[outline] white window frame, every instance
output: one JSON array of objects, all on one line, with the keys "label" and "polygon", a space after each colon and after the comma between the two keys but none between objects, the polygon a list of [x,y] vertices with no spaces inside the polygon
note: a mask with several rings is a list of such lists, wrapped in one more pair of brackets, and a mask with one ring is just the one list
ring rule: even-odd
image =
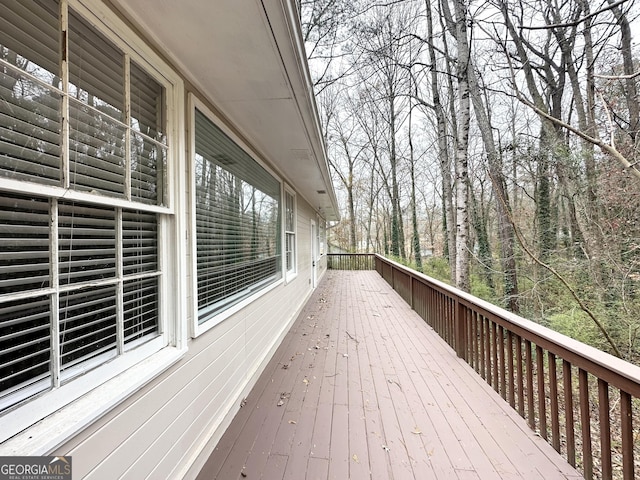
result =
[{"label": "white window frame", "polygon": [[[267,294],[284,283],[285,279],[283,274],[278,280],[272,282],[257,290],[253,294],[224,310],[202,323],[198,323],[198,300],[197,296],[198,288],[197,265],[197,228],[195,216],[196,208],[196,178],[194,165],[195,153],[195,114],[196,108],[219,128],[277,181],[281,184],[281,192],[283,182],[282,178],[262,160],[260,155],[228,127],[221,118],[217,115],[201,100],[192,93],[189,93],[187,107],[189,114],[188,123],[189,127],[188,152],[189,178],[189,214],[190,222],[189,255],[191,259],[190,265],[191,287],[192,295],[190,305],[190,315],[191,336],[195,338],[220,324],[220,323],[233,316],[261,297]],[[284,199],[281,198],[280,204],[281,218]],[[280,245],[282,250],[285,245]]]},{"label": "white window frame", "polygon": [[320,259],[326,254],[327,236],[327,223],[325,218],[318,216],[317,219],[318,227],[319,249],[319,257]]},{"label": "white window frame", "polygon": [[[184,287],[186,276],[179,258],[184,258],[184,242],[180,233],[185,231],[183,202],[180,195],[184,190],[184,177],[181,173],[178,159],[184,151],[184,86],[181,77],[168,65],[112,11],[102,3],[85,0],[60,0],[62,4],[66,4],[119,48],[165,88],[166,97],[166,125],[168,144],[166,168],[167,181],[166,206],[140,205],[144,210],[161,214],[158,230],[159,243],[158,249],[160,277],[159,288],[159,336],[151,341],[90,371],[66,384],[21,403],[0,414],[0,455],[40,455],[48,453],[129,396],[180,359],[187,350],[186,323],[180,321],[186,309]],[[117,198],[100,197],[90,193],[8,179],[0,179],[0,191],[38,195],[126,208],[136,208],[137,203]]]},{"label": "white window frame", "polygon": [[[298,259],[297,255],[298,251],[297,239],[297,216],[298,212],[297,207],[297,197],[294,191],[286,184],[283,190],[283,244],[283,266],[287,282],[291,281],[297,276],[298,270]],[[287,230],[287,202],[286,195],[290,195],[292,199],[293,217],[293,230]],[[291,268],[287,268],[287,243],[288,237],[292,237],[293,241],[292,252],[292,264]]]}]

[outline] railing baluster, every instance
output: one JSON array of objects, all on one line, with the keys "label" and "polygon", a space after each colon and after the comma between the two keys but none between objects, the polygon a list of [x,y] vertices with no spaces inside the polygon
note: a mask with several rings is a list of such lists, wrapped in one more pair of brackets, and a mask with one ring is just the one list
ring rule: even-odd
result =
[{"label": "railing baluster", "polygon": [[574,424],[573,392],[572,375],[572,369],[571,364],[567,361],[563,359],[563,381],[565,410],[565,430],[567,449],[567,459],[570,465],[576,467],[575,433]]},{"label": "railing baluster", "polygon": [[457,328],[456,323],[457,316],[456,307],[457,303],[455,299],[451,298],[448,298],[448,305],[451,317],[450,328],[449,333],[451,341],[451,345],[455,345],[459,349],[458,342],[459,338],[456,338],[456,332]]},{"label": "railing baluster", "polygon": [[441,328],[442,322],[442,315],[441,308],[442,294],[436,291],[434,293],[435,305],[434,303],[433,318],[434,330],[442,337],[442,332]]},{"label": "railing baluster", "polygon": [[529,426],[534,430],[536,429],[536,425],[534,405],[533,376],[532,345],[529,340],[525,340],[525,360],[526,364],[527,398],[527,409]]},{"label": "railing baluster", "polygon": [[485,340],[486,336],[485,331],[485,318],[479,314],[480,338],[479,344],[480,352],[480,374],[482,378],[486,380],[486,372],[485,368],[486,368],[485,356],[486,352],[485,345],[486,344]]},{"label": "railing baluster", "polygon": [[429,311],[429,323],[433,329],[437,332],[437,317],[438,299],[439,295],[436,290],[431,290],[430,294]]},{"label": "railing baluster", "polygon": [[620,390],[621,416],[622,452],[623,452],[623,477],[626,479],[634,479],[634,441],[633,428],[632,407],[631,394]]},{"label": "railing baluster", "polygon": [[590,408],[588,378],[588,374],[584,369],[579,369],[579,397],[581,420],[582,443],[583,457],[583,473],[586,479],[589,480],[593,478],[593,461],[592,450]]},{"label": "railing baluster", "polygon": [[438,331],[444,340],[447,341],[446,330],[447,321],[446,314],[446,298],[443,294],[439,294],[439,316],[440,318]]},{"label": "railing baluster", "polygon": [[543,350],[540,346],[536,345],[536,355],[537,377],[538,408],[540,431],[540,435],[546,440],[548,440],[546,409],[545,373],[544,368],[544,357]]},{"label": "railing baluster", "polygon": [[518,395],[518,411],[521,417],[525,418],[524,399],[524,378],[523,367],[522,344],[522,338],[518,335],[515,336],[516,342],[517,377]]},{"label": "railing baluster", "polygon": [[477,373],[480,369],[480,363],[479,365],[480,360],[479,343],[478,343],[480,338],[479,329],[478,312],[472,312],[473,332],[473,337],[474,359],[474,367]]},{"label": "railing baluster", "polygon": [[466,357],[467,363],[473,367],[473,339],[472,322],[472,318],[473,309],[465,309],[466,313],[465,322],[466,328],[467,350]]},{"label": "railing baluster", "polygon": [[486,374],[486,381],[490,386],[492,382],[492,364],[491,335],[491,321],[487,318],[483,316],[485,324],[485,360],[486,364],[485,368]]},{"label": "railing baluster", "polygon": [[506,400],[507,396],[506,387],[506,370],[505,359],[504,330],[502,326],[498,327],[498,344],[499,348],[498,352],[499,356],[500,376],[500,391],[502,398]]},{"label": "railing baluster", "polygon": [[445,296],[444,305],[446,313],[448,320],[446,327],[446,337],[447,343],[455,349],[456,349],[455,340],[455,335],[452,333],[455,327],[454,322],[455,317],[452,313],[452,302],[449,297]]},{"label": "railing baluster", "polygon": [[496,322],[490,321],[491,329],[491,340],[492,356],[491,369],[492,375],[492,386],[497,393],[499,390],[498,377],[499,373],[498,369],[497,336],[497,327]]},{"label": "railing baluster", "polygon": [[508,358],[508,366],[509,388],[509,403],[512,408],[515,409],[515,383],[514,360],[514,354],[513,334],[511,331],[507,331]]},{"label": "railing baluster", "polygon": [[612,478],[611,440],[610,415],[609,388],[608,383],[601,379],[598,380],[599,414],[600,432],[601,460],[602,478],[605,480],[611,480]]},{"label": "railing baluster", "polygon": [[558,389],[557,369],[556,362],[556,357],[552,352],[547,352],[547,356],[549,372],[549,389],[551,412],[551,423],[552,445],[556,451],[560,452],[560,437],[559,414]]}]

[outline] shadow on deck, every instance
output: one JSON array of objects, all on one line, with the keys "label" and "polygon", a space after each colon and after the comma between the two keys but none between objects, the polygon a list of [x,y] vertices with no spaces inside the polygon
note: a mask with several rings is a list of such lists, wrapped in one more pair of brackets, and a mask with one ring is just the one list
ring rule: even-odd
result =
[{"label": "shadow on deck", "polygon": [[583,478],[553,448],[529,428],[524,420],[411,309],[376,271],[337,271],[329,270],[255,386],[199,475],[200,480],[275,479],[381,479],[524,478],[528,479]]}]

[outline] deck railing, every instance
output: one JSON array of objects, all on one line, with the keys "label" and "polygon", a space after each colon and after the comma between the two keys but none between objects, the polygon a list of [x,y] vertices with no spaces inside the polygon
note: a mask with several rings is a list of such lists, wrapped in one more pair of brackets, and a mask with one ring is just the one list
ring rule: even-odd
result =
[{"label": "deck railing", "polygon": [[341,270],[375,270],[375,254],[328,253],[327,256],[327,265],[328,269]]},{"label": "deck railing", "polygon": [[633,479],[636,474],[639,478],[640,429],[638,423],[640,408],[640,367],[634,365],[544,327],[376,254],[375,261],[376,270],[428,324],[514,408],[542,438],[546,440],[587,478],[616,478]]}]

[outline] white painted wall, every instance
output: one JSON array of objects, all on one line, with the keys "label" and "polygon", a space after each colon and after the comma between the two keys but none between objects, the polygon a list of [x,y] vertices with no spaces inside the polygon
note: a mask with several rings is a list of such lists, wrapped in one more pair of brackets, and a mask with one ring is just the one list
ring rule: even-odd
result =
[{"label": "white painted wall", "polygon": [[[77,479],[83,478],[112,480],[118,478],[142,479],[191,478],[215,446],[238,409],[242,398],[248,393],[311,294],[311,253],[310,222],[317,219],[315,209],[304,200],[304,192],[297,191],[297,276],[282,281],[239,311],[200,335],[186,341],[186,353],[179,360],[148,383],[140,384],[137,390],[95,421],[53,450],[50,455],[73,455],[73,476]],[[176,180],[181,199],[176,204],[175,248],[179,278],[169,280],[177,283],[174,311],[185,318],[170,318],[168,323],[176,326],[174,334],[181,344],[192,321],[193,283],[191,278],[181,273],[193,264],[190,249],[190,195],[188,178],[189,152],[188,147],[177,154],[180,167]],[[172,111],[177,111],[176,126],[180,137],[187,136],[189,108],[181,86],[179,98]],[[141,41],[122,24],[117,33],[133,41],[136,49]],[[267,160],[268,166],[280,177],[287,176],[286,166]],[[174,65],[170,67],[188,84],[189,72],[178,72]],[[100,21],[115,23],[114,14],[103,14]],[[327,262],[321,261],[318,266],[318,278],[322,277]],[[307,158],[309,169],[317,169],[317,165]],[[95,2],[81,0],[78,4],[93,6]],[[297,185],[289,178],[279,180],[288,181],[295,190]],[[231,129],[242,133],[244,129],[226,125]],[[287,110],[289,120],[296,110]],[[162,51],[162,45],[154,45],[155,49]],[[214,105],[210,97],[207,104]]]}]

